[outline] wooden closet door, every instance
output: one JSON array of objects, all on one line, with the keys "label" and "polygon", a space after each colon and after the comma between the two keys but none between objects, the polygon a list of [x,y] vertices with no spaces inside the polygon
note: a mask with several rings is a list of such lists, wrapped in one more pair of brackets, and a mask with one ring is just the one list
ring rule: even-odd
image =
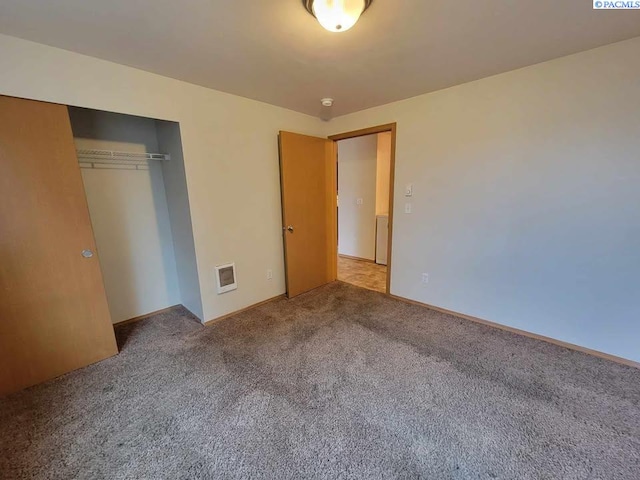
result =
[{"label": "wooden closet door", "polygon": [[[109,357],[118,352],[111,322],[83,185],[77,160],[67,107],[60,105],[0,96],[0,395],[13,392]],[[87,258],[82,253],[88,250],[94,255]]]}]

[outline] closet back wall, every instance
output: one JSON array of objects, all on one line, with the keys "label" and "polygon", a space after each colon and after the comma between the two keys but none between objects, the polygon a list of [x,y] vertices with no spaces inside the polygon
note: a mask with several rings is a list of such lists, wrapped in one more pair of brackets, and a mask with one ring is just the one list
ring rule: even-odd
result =
[{"label": "closet back wall", "polygon": [[[172,236],[161,164],[156,161],[150,161],[148,170],[137,170],[118,168],[83,168],[82,173],[111,315],[114,323],[180,303],[180,293],[178,284]],[[77,148],[134,152],[158,152],[158,145],[155,121],[151,119],[78,108],[69,108],[71,121]]]}]

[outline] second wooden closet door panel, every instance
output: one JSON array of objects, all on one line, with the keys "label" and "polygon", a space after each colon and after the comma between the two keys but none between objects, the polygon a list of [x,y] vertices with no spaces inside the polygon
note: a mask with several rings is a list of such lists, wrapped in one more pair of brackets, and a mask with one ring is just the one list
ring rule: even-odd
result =
[{"label": "second wooden closet door panel", "polygon": [[[0,395],[27,387],[116,354],[117,348],[110,317],[68,114],[66,106],[0,96],[0,215]],[[86,250],[93,252],[93,257],[86,258],[81,253]]]}]

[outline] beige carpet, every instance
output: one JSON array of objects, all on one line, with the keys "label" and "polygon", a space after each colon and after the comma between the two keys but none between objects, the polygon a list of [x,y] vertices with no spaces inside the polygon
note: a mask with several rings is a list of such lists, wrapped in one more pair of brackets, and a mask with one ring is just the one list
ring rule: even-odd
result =
[{"label": "beige carpet", "polygon": [[383,265],[379,265],[372,262],[362,261],[340,256],[338,258],[338,280],[364,288],[377,291],[384,293],[386,292],[386,283],[387,267]]},{"label": "beige carpet", "polygon": [[378,293],[338,282],[289,301],[280,299],[205,329],[180,308],[118,329],[117,334],[122,350],[121,355],[0,400],[0,479],[432,479],[605,479],[638,480],[640,469],[640,371],[628,367],[400,302]]}]

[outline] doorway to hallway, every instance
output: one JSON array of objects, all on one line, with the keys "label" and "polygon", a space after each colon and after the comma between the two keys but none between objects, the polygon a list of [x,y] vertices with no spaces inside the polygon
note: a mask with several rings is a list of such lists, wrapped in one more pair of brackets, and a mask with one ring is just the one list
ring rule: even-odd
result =
[{"label": "doorway to hallway", "polygon": [[[377,171],[373,173],[373,193],[366,202],[362,196],[355,196],[355,206],[374,208],[367,216],[368,232],[363,238],[367,238],[369,252],[366,257],[359,257],[345,250],[341,252],[343,260],[353,256],[365,263],[379,264],[380,268],[373,268],[369,265],[341,263],[346,267],[343,277],[354,283],[356,278],[361,279],[386,277],[383,290],[379,281],[370,284],[370,288],[390,294],[391,245],[393,220],[393,192],[396,136],[396,124],[392,123],[334,135],[323,138],[281,131],[279,135],[280,172],[282,209],[282,224],[286,287],[286,297],[292,298],[338,279],[338,154],[338,142],[387,132],[389,156],[386,169],[387,175],[379,178]],[[379,183],[386,186],[386,197],[378,197],[376,191]],[[377,205],[388,206],[384,212],[379,212]]]},{"label": "doorway to hallway", "polygon": [[337,185],[338,259],[337,278],[342,281],[383,293],[387,291],[387,276],[390,198],[391,145],[392,131],[384,131],[337,140]]}]

